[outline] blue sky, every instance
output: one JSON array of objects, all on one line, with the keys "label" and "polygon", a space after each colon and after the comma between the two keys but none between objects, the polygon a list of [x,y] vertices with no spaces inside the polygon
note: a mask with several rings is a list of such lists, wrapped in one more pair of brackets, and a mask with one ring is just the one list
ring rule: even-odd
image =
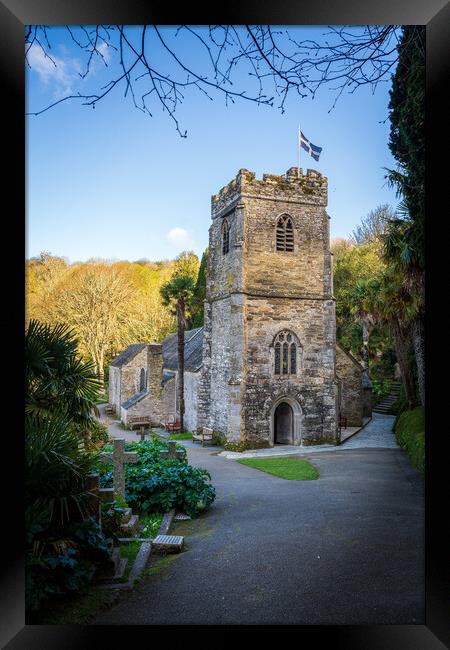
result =
[{"label": "blue sky", "polygon": [[[134,108],[121,87],[97,104],[95,110],[76,101],[63,103],[40,115],[26,117],[27,173],[27,257],[37,256],[43,250],[68,258],[70,262],[95,258],[131,260],[146,258],[151,260],[170,259],[183,250],[194,250],[199,256],[208,244],[211,196],[234,177],[240,168],[252,169],[260,179],[263,173],[281,174],[297,163],[296,135],[299,122],[306,137],[323,149],[319,163],[302,150],[300,167],[317,169],[329,178],[329,202],[327,210],[331,217],[331,237],[347,237],[363,216],[382,203],[397,204],[394,191],[386,186],[384,167],[396,167],[387,145],[389,135],[388,106],[390,83],[379,85],[374,95],[366,86],[350,95],[343,95],[330,113],[334,92],[324,89],[312,100],[289,95],[284,115],[278,109],[239,100],[227,108],[222,97],[215,95],[214,102],[194,90],[187,91],[185,101],[175,112],[182,130],[188,130],[188,138],[180,138],[171,120],[154,104],[152,118]],[[32,70],[27,70],[27,111],[39,110],[69,92],[106,83],[117,61],[111,56],[107,70],[96,60],[90,79],[81,83],[78,73],[83,70],[81,56],[61,28],[50,30],[53,56],[59,65],[56,69],[35,52]],[[200,52],[184,50],[182,42],[178,50],[194,64],[200,63]],[[325,28],[301,28],[304,36],[325,32]]]}]

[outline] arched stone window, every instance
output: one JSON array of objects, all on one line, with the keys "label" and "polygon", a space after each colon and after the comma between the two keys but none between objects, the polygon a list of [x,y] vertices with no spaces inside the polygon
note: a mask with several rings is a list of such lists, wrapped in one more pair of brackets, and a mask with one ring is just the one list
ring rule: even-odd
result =
[{"label": "arched stone window", "polygon": [[143,367],[140,371],[140,392],[144,391],[146,388],[146,372],[144,368]]},{"label": "arched stone window", "polygon": [[225,218],[222,223],[222,251],[224,255],[228,253],[229,251],[229,226],[228,222]]},{"label": "arched stone window", "polygon": [[292,219],[287,215],[283,215],[278,218],[276,229],[276,250],[279,251],[294,252],[294,232]]},{"label": "arched stone window", "polygon": [[285,376],[296,375],[298,372],[298,358],[301,348],[300,344],[296,336],[291,332],[287,330],[283,330],[277,334],[274,340],[274,375]]}]

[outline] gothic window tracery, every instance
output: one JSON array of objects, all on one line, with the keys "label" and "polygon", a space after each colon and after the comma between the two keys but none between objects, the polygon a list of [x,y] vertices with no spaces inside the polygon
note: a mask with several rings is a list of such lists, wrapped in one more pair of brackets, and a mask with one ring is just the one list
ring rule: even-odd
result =
[{"label": "gothic window tracery", "polygon": [[228,253],[229,251],[229,226],[228,221],[224,218],[222,225],[222,251],[224,255]]},{"label": "gothic window tracery", "polygon": [[279,251],[293,252],[294,248],[294,233],[292,219],[287,215],[283,215],[278,218],[276,229],[276,250]]},{"label": "gothic window tracery", "polygon": [[274,374],[280,376],[296,375],[298,371],[298,363],[297,356],[300,351],[301,347],[296,336],[291,332],[284,330],[277,335],[274,342]]}]

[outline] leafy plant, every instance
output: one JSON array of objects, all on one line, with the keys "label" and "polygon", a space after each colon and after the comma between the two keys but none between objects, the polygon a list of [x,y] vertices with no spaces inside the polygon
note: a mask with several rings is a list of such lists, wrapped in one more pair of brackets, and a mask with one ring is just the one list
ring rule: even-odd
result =
[{"label": "leafy plant", "polygon": [[108,546],[100,527],[92,517],[74,524],[66,529],[67,538],[54,538],[48,537],[39,544],[35,544],[27,550],[26,563],[26,604],[28,612],[35,612],[41,607],[42,603],[51,597],[85,591],[88,587],[96,570],[97,563],[109,557]]},{"label": "leafy plant", "polygon": [[92,364],[81,360],[77,350],[78,342],[72,330],[62,323],[52,327],[31,319],[26,332],[25,341],[25,359],[26,413],[35,415],[64,414],[70,422],[88,428],[94,421],[93,414],[98,413],[96,406],[100,385]]},{"label": "leafy plant", "polygon": [[48,524],[62,525],[74,516],[78,518],[88,516],[87,502],[89,494],[85,484],[86,476],[93,471],[96,465],[97,455],[85,449],[78,436],[71,427],[66,415],[56,414],[28,414],[25,421],[25,450],[26,462],[25,497],[27,506],[48,514]]},{"label": "leafy plant", "polygon": [[394,431],[398,444],[405,449],[412,464],[423,475],[425,471],[425,413],[422,407],[417,408],[403,412],[398,418],[394,426]]},{"label": "leafy plant", "polygon": [[[165,512],[175,507],[190,515],[195,516],[208,507],[215,500],[215,489],[209,484],[210,476],[207,470],[193,467],[187,464],[185,448],[177,444],[178,451],[184,450],[183,459],[171,458],[161,459],[160,453],[167,449],[167,443],[156,439],[148,441],[127,443],[126,451],[135,451],[138,455],[138,462],[126,467],[126,500],[130,507],[142,514],[148,514],[158,512]],[[110,484],[112,477],[111,471],[107,472],[103,471],[101,478],[101,483],[105,488]],[[102,472],[102,468],[99,464],[99,471]],[[106,451],[110,446],[104,446]]]},{"label": "leafy plant", "polygon": [[123,518],[125,507],[118,504],[117,500],[112,501],[114,502],[102,504],[101,511],[102,530],[106,538],[116,541],[119,536],[120,528]]}]

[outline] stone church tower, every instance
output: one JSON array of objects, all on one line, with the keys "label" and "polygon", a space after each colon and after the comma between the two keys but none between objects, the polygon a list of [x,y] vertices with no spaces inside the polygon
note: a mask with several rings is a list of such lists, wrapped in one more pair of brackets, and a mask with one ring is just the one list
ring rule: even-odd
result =
[{"label": "stone church tower", "polygon": [[198,393],[198,424],[223,433],[230,442],[244,442],[250,447],[266,447],[278,443],[304,445],[337,442],[337,410],[335,308],[332,292],[332,266],[329,237],[329,218],[325,210],[327,203],[327,178],[312,169],[305,174],[292,167],[283,177],[266,174],[258,181],[253,173],[241,168],[235,179],[212,197],[212,224],[209,231],[209,250],[203,343],[203,363]]}]

